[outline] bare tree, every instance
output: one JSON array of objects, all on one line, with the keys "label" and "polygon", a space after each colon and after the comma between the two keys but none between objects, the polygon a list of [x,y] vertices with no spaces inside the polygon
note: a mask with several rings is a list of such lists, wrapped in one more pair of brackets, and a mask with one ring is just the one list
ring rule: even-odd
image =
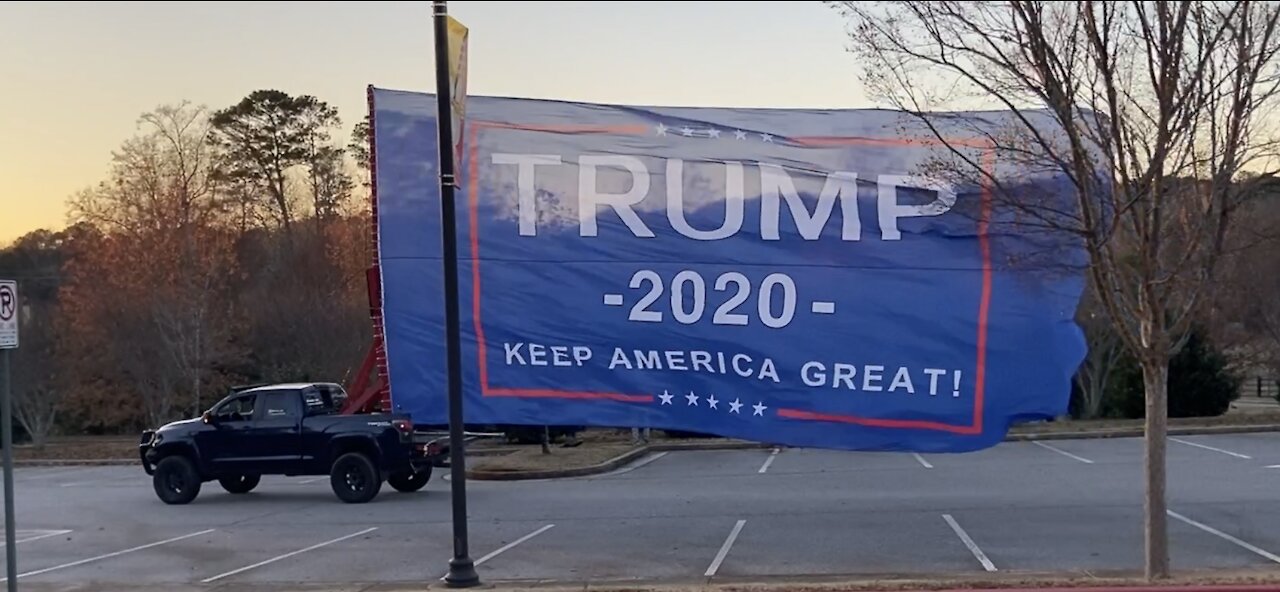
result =
[{"label": "bare tree", "polygon": [[[948,147],[934,170],[989,185],[1002,207],[1022,213],[1025,232],[1047,227],[1076,234],[1089,254],[1089,282],[1125,346],[1141,364],[1146,397],[1146,574],[1153,579],[1168,576],[1165,458],[1168,361],[1186,336],[1199,302],[1210,297],[1230,223],[1239,204],[1275,174],[1275,130],[1266,127],[1277,103],[1280,6],[1273,2],[1069,2],[1017,1],[1004,2],[904,1],[875,3],[833,2],[852,22],[851,45],[864,64],[867,89],[906,113]],[[999,108],[1004,125],[998,132],[973,127],[971,132],[992,147],[1003,167],[1048,170],[1068,182],[1072,208],[1065,209],[1037,194],[1021,191],[983,166],[982,159],[940,132],[942,124],[956,125],[941,109]]]},{"label": "bare tree", "polygon": [[1280,377],[1280,263],[1276,263],[1280,257],[1273,257],[1269,265],[1259,261],[1259,267],[1269,268],[1257,275],[1258,283],[1254,292],[1258,326],[1269,340],[1267,351],[1264,358],[1276,375]]},{"label": "bare tree", "polygon": [[79,230],[75,228],[60,232],[37,230],[22,237],[7,248],[0,248],[0,277],[19,280],[22,304],[19,320],[22,325],[22,346],[14,352],[12,383],[14,415],[37,446],[43,446],[54,427],[65,392],[67,364],[59,354],[58,304],[60,271],[65,260],[68,241]]},{"label": "bare tree", "polygon": [[54,427],[63,394],[59,377],[59,359],[56,352],[55,314],[52,306],[45,304],[27,305],[22,318],[22,343],[20,348],[14,352],[12,385],[13,407],[14,416],[26,431],[37,448],[43,447]]},{"label": "bare tree", "polygon": [[1088,351],[1085,359],[1074,378],[1082,398],[1078,414],[1080,418],[1090,419],[1100,417],[1105,395],[1118,367],[1124,351],[1120,336],[1112,327],[1106,316],[1105,311],[1100,311],[1096,306],[1082,306],[1080,322],[1083,326],[1087,341]]},{"label": "bare tree", "polygon": [[1224,279],[1224,293],[1214,304],[1215,311],[1233,331],[1228,332],[1237,348],[1245,354],[1240,362],[1255,371],[1267,370],[1280,376],[1280,256],[1276,255],[1280,247],[1280,180],[1271,184],[1270,190],[1242,209],[1241,220],[1229,242],[1235,251]]},{"label": "bare tree", "polygon": [[345,169],[346,163],[343,150],[330,146],[313,146],[309,156],[309,184],[313,202],[314,214],[317,225],[321,227],[341,215],[343,208],[351,197],[355,182]]},{"label": "bare tree", "polygon": [[79,253],[70,268],[66,304],[70,316],[80,321],[73,325],[74,344],[113,358],[111,368],[137,390],[151,423],[166,420],[182,407],[175,395],[186,389],[194,410],[199,411],[203,386],[212,368],[234,354],[231,300],[227,293],[235,268],[231,232],[223,228],[228,208],[217,185],[219,161],[208,111],[187,105],[163,106],[143,116],[139,123],[144,132],[130,139],[117,153],[109,180],[80,194],[72,203],[73,216],[109,235],[95,250]]}]

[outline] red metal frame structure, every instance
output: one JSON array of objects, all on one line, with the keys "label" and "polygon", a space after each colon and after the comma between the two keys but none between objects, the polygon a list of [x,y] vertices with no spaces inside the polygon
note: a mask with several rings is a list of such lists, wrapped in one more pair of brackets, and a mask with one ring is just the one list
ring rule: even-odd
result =
[{"label": "red metal frame structure", "polygon": [[386,357],[382,329],[381,309],[379,295],[380,280],[378,267],[375,265],[366,271],[370,300],[370,314],[374,327],[374,333],[371,345],[360,367],[347,388],[349,397],[341,413],[371,413],[390,409],[390,398],[389,385],[385,379]]},{"label": "red metal frame structure", "polygon": [[373,260],[366,272],[366,278],[370,315],[373,326],[373,336],[371,345],[358,371],[347,388],[349,397],[341,413],[368,413],[391,410],[385,346],[381,294],[381,280],[378,256],[378,210],[376,160],[376,150],[374,136],[373,90],[371,85],[367,92],[369,107],[369,158],[368,167],[370,178],[371,232]]}]

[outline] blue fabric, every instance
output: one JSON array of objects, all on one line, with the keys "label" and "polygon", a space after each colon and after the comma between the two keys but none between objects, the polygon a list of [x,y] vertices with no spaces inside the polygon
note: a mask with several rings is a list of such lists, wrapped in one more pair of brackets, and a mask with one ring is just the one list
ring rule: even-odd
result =
[{"label": "blue fabric", "polygon": [[[991,447],[1015,421],[1057,417],[1066,411],[1072,377],[1086,350],[1083,335],[1073,319],[1083,286],[1084,248],[1071,234],[1037,228],[1006,194],[941,174],[948,152],[902,114],[878,110],[796,110],[641,107],[469,96],[456,194],[466,423],[643,427],[688,430],[778,444],[842,449],[959,452]],[[443,273],[434,95],[373,88],[373,120],[385,334],[393,406],[423,424],[447,424]],[[981,148],[981,135],[1012,124],[1004,113],[966,113],[949,132],[968,143],[961,151],[999,176],[1007,194],[1069,213],[1073,198],[1065,179]]]}]

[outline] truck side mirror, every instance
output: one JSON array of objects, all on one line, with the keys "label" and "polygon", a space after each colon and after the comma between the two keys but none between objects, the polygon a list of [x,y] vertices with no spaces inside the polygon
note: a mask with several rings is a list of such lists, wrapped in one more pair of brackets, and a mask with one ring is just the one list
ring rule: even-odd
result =
[{"label": "truck side mirror", "polygon": [[211,425],[215,422],[214,418],[210,411],[204,411],[201,418],[203,423]]}]

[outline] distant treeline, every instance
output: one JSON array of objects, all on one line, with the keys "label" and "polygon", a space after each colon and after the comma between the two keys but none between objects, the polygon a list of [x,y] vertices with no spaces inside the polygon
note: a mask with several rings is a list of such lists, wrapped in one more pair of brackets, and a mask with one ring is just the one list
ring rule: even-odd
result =
[{"label": "distant treeline", "polygon": [[335,109],[317,98],[263,89],[224,109],[213,111],[186,103],[161,107],[140,117],[138,131],[112,154],[110,174],[98,184],[68,198],[72,223],[67,229],[33,231],[0,252],[0,275],[20,279],[24,305],[23,346],[15,358],[15,410],[24,430],[38,440],[51,432],[98,433],[129,431],[197,413],[238,383],[286,380],[348,380],[372,339],[363,272],[372,262],[367,176],[367,123],[355,124],[348,147],[332,139],[342,124]]}]

